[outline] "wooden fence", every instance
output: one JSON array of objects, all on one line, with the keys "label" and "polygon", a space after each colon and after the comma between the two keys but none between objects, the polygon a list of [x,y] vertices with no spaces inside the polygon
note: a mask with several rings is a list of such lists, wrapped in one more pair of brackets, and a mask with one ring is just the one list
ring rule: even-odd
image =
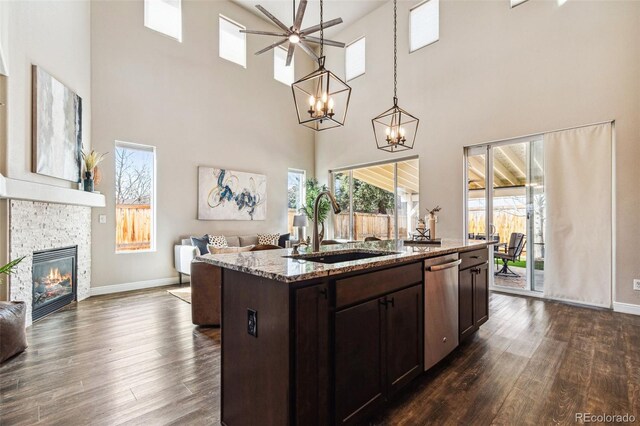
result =
[{"label": "wooden fence", "polygon": [[[366,237],[375,237],[383,239],[389,239],[394,238],[394,230],[395,224],[393,215],[364,213],[354,212],[354,225],[353,240],[362,240]],[[345,239],[349,238],[349,213],[345,212],[334,216],[332,214],[334,227],[334,238],[338,238]],[[406,217],[399,217],[398,223],[400,238],[404,238],[407,234],[407,221]],[[288,218],[289,232],[296,236],[295,229],[292,225],[293,221],[293,217],[296,213],[295,210],[290,209],[288,213]],[[313,225],[309,220],[309,226]],[[308,236],[310,231],[307,231]]]},{"label": "wooden fence", "polygon": [[149,205],[122,205],[118,204],[116,208],[116,251],[126,251],[147,250],[151,248],[151,230],[152,224],[151,209]]}]

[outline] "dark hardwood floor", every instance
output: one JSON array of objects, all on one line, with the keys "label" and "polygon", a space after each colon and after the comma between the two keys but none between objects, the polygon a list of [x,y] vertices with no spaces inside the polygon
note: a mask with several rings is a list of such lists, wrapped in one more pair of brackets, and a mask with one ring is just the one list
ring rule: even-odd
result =
[{"label": "dark hardwood floor", "polygon": [[[193,327],[190,320],[190,305],[170,295],[163,288],[91,298],[43,319],[28,329],[29,350],[0,366],[0,425],[25,424],[108,425],[121,424],[215,424],[219,422],[220,330]],[[494,293],[491,297],[491,318],[474,337],[433,370],[418,379],[397,397],[389,409],[372,421],[376,424],[525,424],[574,423],[575,412],[619,414],[631,413],[640,421],[640,317]]]}]

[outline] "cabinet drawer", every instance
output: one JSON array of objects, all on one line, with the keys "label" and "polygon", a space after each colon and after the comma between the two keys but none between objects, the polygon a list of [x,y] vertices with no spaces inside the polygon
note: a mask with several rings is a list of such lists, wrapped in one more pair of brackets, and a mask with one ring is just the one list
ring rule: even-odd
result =
[{"label": "cabinet drawer", "polygon": [[474,266],[485,263],[488,259],[488,249],[486,248],[465,252],[460,253],[460,258],[462,262],[459,267],[460,271],[461,270]]},{"label": "cabinet drawer", "polygon": [[410,285],[422,282],[422,262],[406,265],[364,274],[336,281],[336,306],[337,308],[382,295]]}]

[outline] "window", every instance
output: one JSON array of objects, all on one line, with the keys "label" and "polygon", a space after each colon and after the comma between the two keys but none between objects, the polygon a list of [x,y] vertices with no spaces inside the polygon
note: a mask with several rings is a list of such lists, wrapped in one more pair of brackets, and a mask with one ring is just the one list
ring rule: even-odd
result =
[{"label": "window", "polygon": [[306,180],[306,172],[303,170],[289,169],[288,176],[288,228],[290,233],[293,233],[293,217],[300,214],[300,210],[305,204],[306,190],[305,192]]},{"label": "window", "polygon": [[339,239],[362,240],[367,237],[376,237],[382,239],[409,238],[417,226],[419,215],[419,166],[417,157],[397,162],[379,163],[363,167],[341,170],[332,172],[332,189],[341,208],[341,213],[333,216],[333,238]]},{"label": "window", "polygon": [[289,86],[291,86],[294,82],[294,62],[293,58],[290,65],[286,67],[287,50],[282,47],[278,47],[274,49],[274,76],[275,80],[279,81]]},{"label": "window", "polygon": [[413,52],[421,48],[431,44],[439,40],[439,0],[427,0],[410,10],[410,52]]},{"label": "window", "polygon": [[510,0],[511,8],[512,8],[521,4],[527,1],[528,0]]},{"label": "window", "polygon": [[144,25],[148,28],[160,32],[181,42],[182,40],[182,27],[181,0],[144,0]]},{"label": "window", "polygon": [[240,33],[240,29],[244,31],[245,27],[221,15],[219,17],[219,56],[224,59],[231,61],[246,68],[246,34]]},{"label": "window", "polygon": [[345,55],[345,73],[347,82],[365,73],[365,37],[363,37],[346,46]]},{"label": "window", "polygon": [[155,147],[116,141],[115,150],[115,185],[116,207],[116,253],[148,251],[155,251]]}]

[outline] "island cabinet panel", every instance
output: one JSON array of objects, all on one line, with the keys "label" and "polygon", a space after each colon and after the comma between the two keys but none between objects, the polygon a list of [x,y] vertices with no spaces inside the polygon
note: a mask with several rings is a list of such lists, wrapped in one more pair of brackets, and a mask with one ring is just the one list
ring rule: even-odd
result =
[{"label": "island cabinet panel", "polygon": [[461,342],[475,333],[483,323],[487,321],[489,317],[489,311],[488,298],[489,294],[488,283],[488,249],[482,249],[463,253],[460,254],[461,259],[464,259],[460,266],[459,279],[459,339]]},{"label": "island cabinet panel", "polygon": [[[221,414],[223,425],[289,425],[290,421],[290,295],[288,286],[282,283],[224,268],[223,273],[222,302],[222,372],[221,383],[222,389]],[[255,312],[256,323],[250,325],[250,311]]]},{"label": "island cabinet panel", "polygon": [[422,285],[418,285],[396,292],[386,297],[386,320],[387,380],[386,380],[389,396],[394,394],[422,372],[423,360],[423,312]]},{"label": "island cabinet panel", "polygon": [[326,283],[302,288],[295,291],[295,365],[296,369],[295,416],[297,425],[321,426],[329,423],[329,394],[330,390],[328,361],[329,357],[329,314],[328,291]]},{"label": "island cabinet panel", "polygon": [[379,299],[375,299],[335,313],[335,407],[337,424],[354,424],[364,419],[378,409],[383,401],[384,393],[383,362],[384,351],[383,326],[385,307]]},{"label": "island cabinet panel", "polygon": [[467,337],[475,332],[474,311],[474,297],[473,286],[474,274],[471,269],[460,270],[459,277],[459,341]]},{"label": "island cabinet panel", "polygon": [[335,340],[334,344],[335,374],[335,411],[337,424],[359,424],[376,411],[395,393],[423,371],[423,318],[422,283],[410,287],[389,293],[380,297],[335,312]]},{"label": "island cabinet panel", "polygon": [[389,292],[403,288],[422,281],[422,272],[421,263],[413,263],[406,265],[362,274],[339,280],[336,283],[336,307],[339,308],[371,298],[380,296]]},{"label": "island cabinet panel", "polygon": [[474,295],[474,324],[479,327],[479,326],[487,321],[489,316],[488,297],[488,262],[478,266],[475,270]]}]

